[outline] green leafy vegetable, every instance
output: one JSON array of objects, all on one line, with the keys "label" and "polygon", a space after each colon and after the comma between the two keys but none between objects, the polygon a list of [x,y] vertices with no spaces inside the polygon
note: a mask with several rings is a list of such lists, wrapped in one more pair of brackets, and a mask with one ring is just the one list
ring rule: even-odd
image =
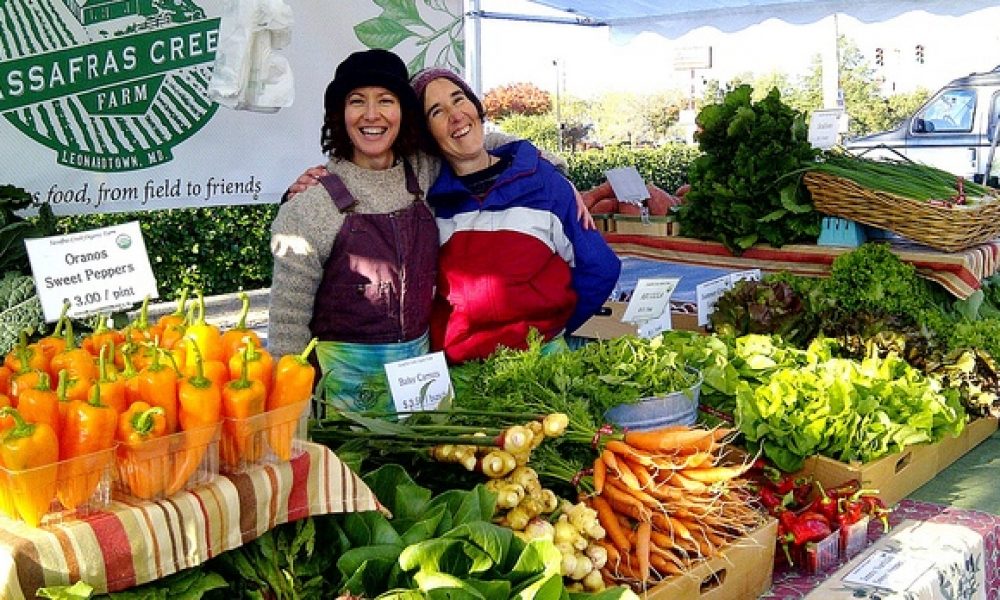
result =
[{"label": "green leafy vegetable", "polygon": [[776,87],[761,101],[755,102],[751,99],[752,87],[743,84],[727,94],[722,103],[705,106],[695,119],[701,130],[696,135],[702,153],[689,167],[691,189],[677,213],[682,229],[688,236],[719,241],[734,253],[740,253],[756,243],[765,243],[776,246],[799,242],[815,242],[820,232],[820,216],[814,209],[805,187],[800,183],[802,166],[814,163],[816,153],[808,142],[804,116],[783,103]]},{"label": "green leafy vegetable", "polygon": [[832,346],[829,340],[818,339],[786,365],[773,360],[773,370],[756,384],[742,380],[736,392],[736,421],[752,451],[760,448],[780,469],[791,472],[801,468],[806,457],[817,453],[846,462],[868,462],[898,451],[911,444],[938,441],[946,435],[958,435],[964,426],[966,415],[953,390],[943,390],[938,379],[926,377],[895,354],[869,357],[860,361],[831,357]]},{"label": "green leafy vegetable", "polygon": [[40,300],[37,295],[33,280],[30,276],[8,271],[0,281],[0,354],[6,354],[13,348],[22,332],[30,336],[41,331],[44,324],[44,319]]}]

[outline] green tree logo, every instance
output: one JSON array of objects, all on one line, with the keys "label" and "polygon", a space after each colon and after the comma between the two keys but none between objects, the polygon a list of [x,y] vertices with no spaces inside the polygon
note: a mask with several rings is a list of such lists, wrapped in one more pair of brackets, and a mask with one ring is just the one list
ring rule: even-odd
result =
[{"label": "green tree logo", "polygon": [[218,106],[208,99],[207,89],[217,46],[219,18],[207,18],[204,10],[189,0],[0,0],[0,115],[33,140],[55,151],[58,164],[85,171],[122,172],[143,169],[171,161],[173,148],[200,130],[213,116]]}]

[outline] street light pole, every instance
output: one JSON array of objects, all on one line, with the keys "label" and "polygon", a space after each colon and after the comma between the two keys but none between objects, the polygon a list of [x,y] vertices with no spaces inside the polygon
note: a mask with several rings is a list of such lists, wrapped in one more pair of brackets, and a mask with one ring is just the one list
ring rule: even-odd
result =
[{"label": "street light pole", "polygon": [[560,69],[558,59],[553,59],[552,63],[555,68],[556,79],[555,94],[555,112],[557,124],[558,148],[559,152],[563,150],[563,141],[561,115],[560,90]]}]

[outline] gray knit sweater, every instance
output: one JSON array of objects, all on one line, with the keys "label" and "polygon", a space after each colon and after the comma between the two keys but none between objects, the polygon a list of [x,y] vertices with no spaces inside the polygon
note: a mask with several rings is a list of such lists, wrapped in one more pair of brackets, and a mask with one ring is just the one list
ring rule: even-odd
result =
[{"label": "gray knit sweater", "polygon": [[[323,269],[345,217],[338,210],[324,187],[318,184],[298,194],[281,206],[271,227],[271,248],[274,259],[268,322],[268,350],[276,356],[302,352],[311,337],[309,323],[312,317],[315,295],[321,281]],[[334,159],[327,164],[328,170],[340,177],[357,201],[354,211],[358,213],[388,213],[406,208],[414,199],[406,189],[403,163],[386,170],[374,170],[362,168],[347,160]],[[422,153],[409,159],[425,194],[441,169],[439,160]]]}]

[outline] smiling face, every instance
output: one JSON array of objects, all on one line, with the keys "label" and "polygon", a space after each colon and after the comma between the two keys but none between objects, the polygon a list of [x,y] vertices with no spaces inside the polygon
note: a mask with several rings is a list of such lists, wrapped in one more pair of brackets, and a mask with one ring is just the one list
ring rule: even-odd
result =
[{"label": "smiling face", "polygon": [[423,107],[429,130],[445,158],[460,174],[464,169],[458,168],[459,163],[477,166],[487,157],[483,144],[483,124],[476,107],[465,94],[461,88],[446,78],[432,80],[426,87]]},{"label": "smiling face", "polygon": [[344,116],[346,129],[353,148],[352,162],[366,168],[377,169],[384,169],[392,166],[395,158],[392,147],[399,133],[402,119],[402,108],[397,96],[384,87],[362,87],[352,90],[347,96],[344,108]]}]

